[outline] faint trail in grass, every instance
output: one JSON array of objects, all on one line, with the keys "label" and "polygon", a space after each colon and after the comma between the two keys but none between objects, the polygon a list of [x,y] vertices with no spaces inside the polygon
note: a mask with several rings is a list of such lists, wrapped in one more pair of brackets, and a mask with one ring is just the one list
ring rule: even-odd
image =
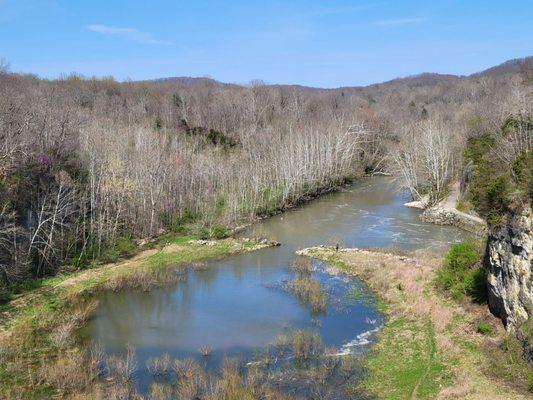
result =
[{"label": "faint trail in grass", "polygon": [[424,372],[420,377],[414,387],[410,397],[411,400],[416,400],[418,396],[418,389],[428,376],[436,356],[436,345],[433,332],[430,321],[426,321],[426,337],[428,348],[428,358]]}]

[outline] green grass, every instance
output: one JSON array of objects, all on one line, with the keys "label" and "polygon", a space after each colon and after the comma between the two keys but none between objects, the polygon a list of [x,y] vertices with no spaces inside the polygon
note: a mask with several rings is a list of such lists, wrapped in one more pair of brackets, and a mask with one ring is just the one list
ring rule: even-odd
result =
[{"label": "green grass", "polygon": [[430,321],[425,321],[423,325],[416,321],[409,320],[405,318],[399,318],[388,323],[380,333],[378,343],[375,347],[374,351],[367,360],[367,373],[363,379],[362,386],[367,392],[385,399],[411,399],[415,394],[417,399],[434,399],[442,386],[449,384],[452,380],[451,372],[443,360],[442,355],[438,353],[435,338],[435,333]]},{"label": "green grass", "polygon": [[524,358],[523,353],[522,345],[513,335],[509,334],[499,345],[495,346],[488,343],[481,349],[485,355],[486,359],[491,361],[484,365],[485,373],[490,376],[504,381],[510,387],[526,392],[533,393],[533,370]]},{"label": "green grass", "polygon": [[[177,264],[184,264],[206,258],[215,258],[220,257],[229,253],[232,251],[232,245],[223,242],[221,243],[212,246],[210,245],[188,244],[185,246],[178,252],[166,252],[160,251],[146,259],[146,264],[153,268],[157,268]],[[245,249],[245,246],[239,245],[239,249]],[[172,243],[178,245],[183,246],[183,243]]]},{"label": "green grass", "polygon": [[490,335],[492,334],[494,330],[492,326],[490,324],[482,322],[481,322],[477,324],[477,331],[482,334],[485,335]]}]

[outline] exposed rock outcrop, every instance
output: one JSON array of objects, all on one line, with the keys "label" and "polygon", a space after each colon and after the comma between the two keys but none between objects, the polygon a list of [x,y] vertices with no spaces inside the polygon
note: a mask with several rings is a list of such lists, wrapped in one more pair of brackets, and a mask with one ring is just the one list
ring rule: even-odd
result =
[{"label": "exposed rock outcrop", "polygon": [[450,225],[455,226],[475,234],[478,236],[482,237],[486,235],[488,231],[486,223],[483,219],[473,215],[462,212],[454,208],[443,207],[439,205],[426,209],[420,216],[421,220],[441,225]]},{"label": "exposed rock outcrop", "polygon": [[533,312],[533,282],[532,267],[533,247],[532,214],[531,206],[527,205],[520,210],[510,214],[506,224],[498,228],[493,228],[489,234],[485,262],[485,271],[489,300],[489,306],[492,312],[503,320],[509,331],[514,331],[525,321],[530,318]]}]

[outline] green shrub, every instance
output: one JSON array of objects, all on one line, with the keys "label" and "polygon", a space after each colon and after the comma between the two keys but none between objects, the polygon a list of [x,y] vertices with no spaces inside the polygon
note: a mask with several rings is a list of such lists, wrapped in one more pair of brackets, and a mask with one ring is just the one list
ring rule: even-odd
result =
[{"label": "green shrub", "polygon": [[99,261],[106,263],[110,263],[115,262],[122,258],[126,258],[131,257],[136,254],[136,247],[132,239],[128,237],[124,237],[117,240],[117,242],[112,246],[106,249],[100,256]]},{"label": "green shrub", "polygon": [[11,292],[14,294],[18,294],[33,290],[38,288],[42,286],[42,279],[38,278],[28,278],[21,282],[15,283],[11,286]]},{"label": "green shrub", "polygon": [[464,270],[471,267],[476,264],[479,260],[479,258],[476,246],[472,241],[466,241],[454,244],[448,252],[446,256],[446,262],[448,266],[455,270]]},{"label": "green shrub", "polygon": [[211,230],[211,235],[217,239],[222,239],[228,236],[228,230],[223,225],[217,224]]},{"label": "green shrub", "polygon": [[[516,199],[533,201],[533,151],[529,150],[519,154],[511,164],[500,159],[492,149],[497,149],[497,143],[494,137],[488,134],[482,134],[469,139],[464,153],[465,162],[472,160],[474,164],[468,197],[475,209],[491,225],[496,226],[502,223],[504,215],[508,212],[509,206]],[[504,137],[517,129],[531,129],[532,122],[519,116],[513,116],[508,118],[502,126],[500,134]]]},{"label": "green shrub", "polygon": [[486,287],[484,274],[483,269],[479,266],[478,266],[468,271],[465,277],[465,293],[471,297],[475,302],[480,303],[486,303],[487,299],[487,291]]},{"label": "green shrub", "polygon": [[529,151],[521,153],[513,162],[512,167],[513,174],[519,190],[521,195],[525,197],[529,197],[529,201],[533,201],[533,150],[529,150]]},{"label": "green shrub", "polygon": [[481,322],[477,324],[477,331],[480,333],[484,335],[489,335],[493,333],[493,328],[490,324],[483,322]]},{"label": "green shrub", "polygon": [[8,290],[4,288],[0,288],[0,304],[5,303],[11,300],[12,296],[12,295]]},{"label": "green shrub", "polygon": [[462,299],[465,295],[469,295],[477,302],[481,303],[486,301],[486,292],[483,272],[480,266],[480,255],[477,247],[475,243],[471,241],[466,241],[452,245],[445,258],[444,265],[437,271],[436,278],[436,282],[437,286],[446,291],[456,300]]},{"label": "green shrub", "polygon": [[479,165],[486,162],[486,158],[490,150],[493,146],[495,142],[495,138],[488,134],[487,133],[472,137],[468,139],[466,147],[464,151],[464,158],[465,162],[473,161],[475,165]]},{"label": "green shrub", "polygon": [[508,195],[509,190],[508,183],[508,176],[500,176],[488,184],[486,193],[487,209],[487,217],[491,223],[499,223],[502,214],[507,210],[507,206],[509,202]]},{"label": "green shrub", "polygon": [[187,230],[187,225],[193,223],[199,219],[199,215],[193,211],[186,209],[177,215],[173,212],[165,212],[161,213],[160,218],[164,225],[166,230],[176,233],[185,233]]},{"label": "green shrub", "polygon": [[199,222],[196,222],[188,226],[188,232],[192,235],[199,239],[205,240],[210,238],[211,237],[210,230],[206,228],[203,224]]}]

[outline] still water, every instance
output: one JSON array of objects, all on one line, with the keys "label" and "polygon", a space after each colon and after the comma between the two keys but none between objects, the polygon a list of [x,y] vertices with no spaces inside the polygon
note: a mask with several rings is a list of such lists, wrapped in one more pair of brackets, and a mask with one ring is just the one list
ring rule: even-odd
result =
[{"label": "still water", "polygon": [[467,234],[455,228],[438,226],[421,222],[418,217],[420,211],[402,206],[409,199],[387,178],[375,178],[356,183],[337,193],[329,194],[291,211],[253,225],[241,235],[248,237],[264,237],[281,242],[281,246],[207,262],[207,268],[189,271],[185,279],[174,285],[155,289],[148,292],[136,291],[110,292],[102,296],[97,314],[84,331],[84,336],[100,344],[107,353],[121,353],[127,343],[135,347],[139,361],[138,383],[142,391],[150,382],[150,375],[144,366],[149,357],[157,357],[166,352],[173,358],[200,357],[199,347],[210,346],[213,354],[207,358],[208,367],[216,367],[224,356],[238,356],[244,359],[251,359],[255,351],[273,343],[279,334],[301,328],[317,330],[326,345],[336,347],[342,353],[360,351],[373,342],[375,333],[382,324],[382,315],[376,310],[371,296],[353,296],[354,292],[365,292],[362,282],[343,276],[331,276],[325,273],[321,263],[315,263],[316,270],[313,275],[329,293],[326,311],[316,315],[285,288],[294,275],[290,267],[296,261],[295,250],[305,247],[323,244],[340,244],[347,247],[392,247],[410,250],[429,249],[438,252],[445,250],[451,243],[462,240]]}]

